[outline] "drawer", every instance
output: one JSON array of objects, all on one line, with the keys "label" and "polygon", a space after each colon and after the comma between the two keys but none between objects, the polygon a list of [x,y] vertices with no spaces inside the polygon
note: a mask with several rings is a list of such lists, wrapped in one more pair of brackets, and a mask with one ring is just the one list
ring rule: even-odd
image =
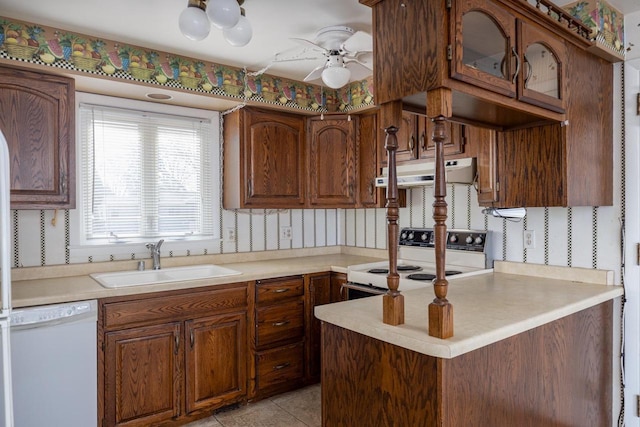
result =
[{"label": "drawer", "polygon": [[256,289],[256,303],[261,305],[268,304],[285,300],[289,298],[303,295],[304,291],[304,284],[302,276],[293,276],[291,277],[281,278],[269,280],[261,280],[257,282]]},{"label": "drawer", "polygon": [[257,309],[256,318],[256,346],[260,347],[269,344],[280,341],[296,339],[303,337],[304,333],[304,304],[302,300],[298,299],[293,301]]},{"label": "drawer", "polygon": [[298,343],[256,353],[257,379],[257,389],[263,389],[281,383],[293,381],[302,379],[304,374],[304,344]]},{"label": "drawer", "polygon": [[171,321],[211,314],[238,308],[245,308],[247,304],[247,287],[245,282],[225,289],[217,289],[202,291],[196,291],[190,290],[184,293],[143,298],[137,297],[128,300],[104,303],[102,307],[103,313],[103,324],[105,328],[110,329],[118,327],[130,327],[136,324],[170,320]]}]

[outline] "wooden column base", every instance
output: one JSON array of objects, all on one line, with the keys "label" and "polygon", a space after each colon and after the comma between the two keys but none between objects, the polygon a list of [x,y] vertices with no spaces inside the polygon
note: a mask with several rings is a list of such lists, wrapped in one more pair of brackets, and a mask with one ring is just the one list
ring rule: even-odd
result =
[{"label": "wooden column base", "polygon": [[404,324],[404,296],[401,294],[394,295],[386,294],[383,297],[383,323],[395,326],[399,325]]},{"label": "wooden column base", "polygon": [[453,336],[453,306],[447,301],[445,302],[433,302],[428,305],[428,332],[430,336],[442,339],[446,339]]}]

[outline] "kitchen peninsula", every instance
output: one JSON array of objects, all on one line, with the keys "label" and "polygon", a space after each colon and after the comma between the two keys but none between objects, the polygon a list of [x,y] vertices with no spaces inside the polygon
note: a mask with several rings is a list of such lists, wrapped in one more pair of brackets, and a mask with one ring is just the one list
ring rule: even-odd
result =
[{"label": "kitchen peninsula", "polygon": [[612,272],[497,262],[493,272],[451,280],[448,298],[455,302],[455,332],[452,338],[444,340],[428,336],[427,306],[434,296],[431,288],[405,292],[405,325],[391,326],[383,323],[381,296],[316,307],[315,314],[322,322],[322,385],[323,425],[484,426],[606,426],[611,425],[613,322],[613,300],[623,295],[622,287],[613,286]]}]

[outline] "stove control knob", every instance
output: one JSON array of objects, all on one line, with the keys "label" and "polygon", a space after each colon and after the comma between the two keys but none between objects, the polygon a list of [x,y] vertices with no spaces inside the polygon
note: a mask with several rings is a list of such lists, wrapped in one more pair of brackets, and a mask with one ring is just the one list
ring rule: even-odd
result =
[{"label": "stove control knob", "polygon": [[426,232],[421,235],[421,240],[425,242],[428,241],[428,236],[429,238],[428,232],[427,234]]},{"label": "stove control knob", "polygon": [[472,236],[470,235],[466,237],[465,241],[468,245],[469,244],[473,243],[474,240]]},{"label": "stove control knob", "polygon": [[475,244],[480,245],[483,243],[483,237],[481,236],[477,236],[475,239]]},{"label": "stove control knob", "polygon": [[407,232],[403,231],[401,234],[401,239],[405,240],[407,237]]},{"label": "stove control knob", "polygon": [[412,240],[414,239],[414,232],[410,232],[408,236],[409,239]]},{"label": "stove control knob", "polygon": [[456,235],[450,235],[449,239],[450,243],[454,243],[458,242],[458,236]]}]

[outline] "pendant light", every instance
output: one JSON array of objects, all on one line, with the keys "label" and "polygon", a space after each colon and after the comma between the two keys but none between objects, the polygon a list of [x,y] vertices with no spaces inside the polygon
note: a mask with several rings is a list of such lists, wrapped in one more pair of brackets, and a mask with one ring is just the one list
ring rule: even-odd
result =
[{"label": "pendant light", "polygon": [[179,17],[179,27],[184,36],[192,40],[198,41],[202,40],[208,36],[210,31],[210,23],[205,11],[206,5],[205,1],[201,0],[189,0],[187,8],[182,11]]},{"label": "pendant light", "polygon": [[208,4],[206,13],[213,26],[219,29],[226,29],[234,27],[239,21],[241,14],[240,6],[237,0],[208,0]]},{"label": "pendant light", "polygon": [[242,47],[249,43],[252,37],[252,29],[251,25],[249,21],[246,17],[244,8],[240,8],[241,10],[241,14],[239,19],[236,25],[231,28],[225,29],[223,31],[223,36],[227,42],[233,46],[238,47]]},{"label": "pendant light", "polygon": [[188,7],[179,15],[179,27],[184,36],[192,40],[199,41],[207,37],[210,31],[211,25],[223,31],[223,35],[226,41],[233,46],[244,46],[252,39],[252,28],[249,20],[245,17],[245,13],[244,9],[240,7],[244,2],[244,0],[188,0]]}]

